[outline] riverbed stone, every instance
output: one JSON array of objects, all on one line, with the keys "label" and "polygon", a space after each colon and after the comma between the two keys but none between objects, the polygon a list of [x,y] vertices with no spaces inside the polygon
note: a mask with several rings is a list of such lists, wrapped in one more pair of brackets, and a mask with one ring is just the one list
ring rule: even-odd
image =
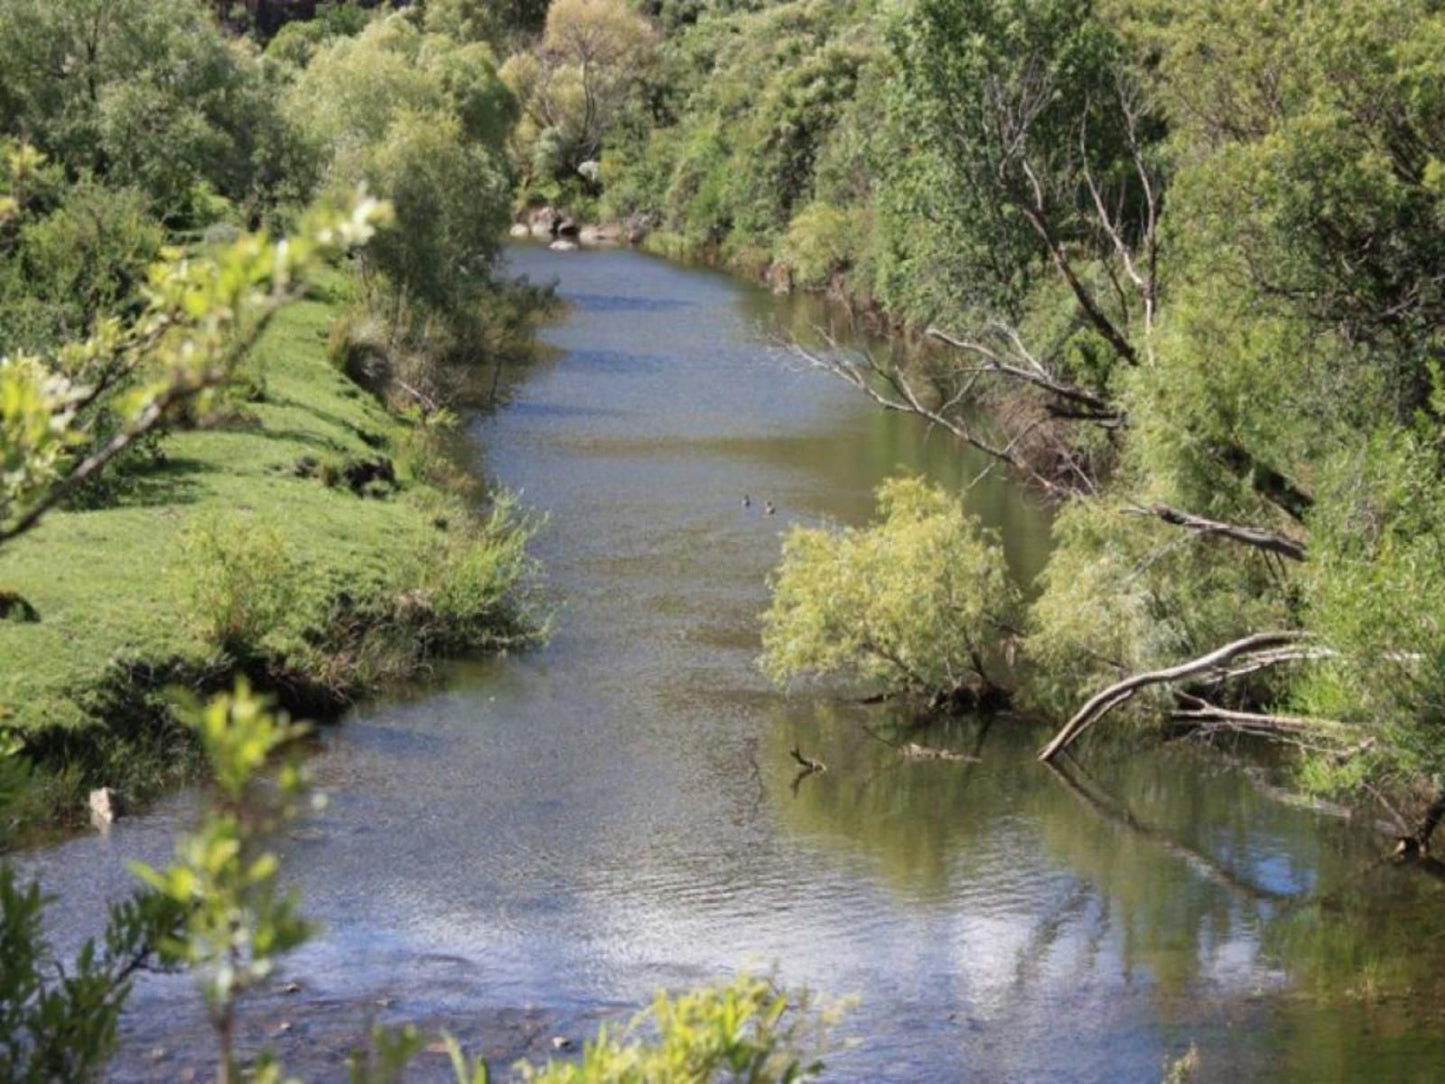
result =
[{"label": "riverbed stone", "polygon": [[614,223],[599,225],[587,225],[582,227],[579,236],[580,242],[585,245],[612,245],[620,242],[622,234],[622,227]]},{"label": "riverbed stone", "polygon": [[88,797],[87,804],[93,825],[103,830],[115,821],[119,815],[119,802],[115,792],[110,787],[103,787],[91,791]]}]

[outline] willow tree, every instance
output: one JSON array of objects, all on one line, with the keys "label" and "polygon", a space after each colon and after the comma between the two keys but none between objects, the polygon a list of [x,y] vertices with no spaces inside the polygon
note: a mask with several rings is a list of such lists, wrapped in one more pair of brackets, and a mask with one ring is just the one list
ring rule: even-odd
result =
[{"label": "willow tree", "polygon": [[781,566],[772,580],[773,602],[763,617],[763,670],[778,682],[802,675],[833,676],[874,684],[886,692],[930,698],[936,706],[997,695],[993,666],[1016,601],[998,541],[964,510],[960,499],[915,477],[886,481],[877,492],[878,518],[867,527],[841,530],[795,527],[786,536]]}]

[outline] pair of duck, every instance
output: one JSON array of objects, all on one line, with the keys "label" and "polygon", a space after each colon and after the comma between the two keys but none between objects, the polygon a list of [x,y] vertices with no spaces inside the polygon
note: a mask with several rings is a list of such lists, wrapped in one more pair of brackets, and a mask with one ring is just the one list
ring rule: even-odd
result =
[{"label": "pair of duck", "polygon": [[[769,500],[764,502],[764,510],[766,515],[772,515],[776,513],[776,508],[773,502]],[[743,508],[751,507],[752,501],[750,495],[744,494],[741,501]]]}]

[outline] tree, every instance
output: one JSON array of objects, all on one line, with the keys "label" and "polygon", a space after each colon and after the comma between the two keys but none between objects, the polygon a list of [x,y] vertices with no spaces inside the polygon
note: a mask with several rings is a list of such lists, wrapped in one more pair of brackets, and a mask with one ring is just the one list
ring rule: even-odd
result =
[{"label": "tree", "polygon": [[868,527],[838,531],[794,526],[785,539],[782,562],[772,581],[773,601],[763,618],[763,668],[776,682],[806,674],[835,675],[876,684],[886,691],[933,698],[935,704],[995,691],[990,668],[1017,599],[1003,563],[1001,546],[963,508],[961,501],[915,477],[886,481],[877,491],[878,519]]},{"label": "tree", "polygon": [[515,36],[534,34],[542,29],[546,21],[548,0],[428,0],[425,12],[425,27],[428,32],[443,34],[460,43],[483,42],[498,46]]},{"label": "tree", "polygon": [[168,223],[185,226],[210,220],[206,190],[238,203],[254,193],[259,149],[273,137],[271,99],[252,49],[243,42],[227,40],[201,0],[8,0],[0,6],[0,50],[8,59],[0,75],[0,133],[30,143],[74,174],[86,171],[112,182],[134,185],[151,196],[153,213]]},{"label": "tree", "polygon": [[502,68],[502,76],[521,102],[526,122],[516,136],[527,159],[535,147],[546,143],[550,132],[553,149],[543,164],[555,178],[574,176],[578,165],[601,154],[606,134],[625,98],[651,58],[656,36],[649,22],[632,11],[624,0],[555,0],[548,9],[544,35],[535,51],[514,54]]},{"label": "tree", "polygon": [[[509,174],[504,144],[516,115],[516,102],[497,74],[489,48],[483,43],[461,44],[441,35],[421,33],[402,15],[376,20],[358,37],[336,39],[322,47],[288,90],[286,112],[322,152],[328,184],[347,189],[361,182],[393,204],[398,227],[379,236],[363,257],[363,283],[373,304],[384,308],[395,339],[435,342],[425,323],[437,317],[455,330],[469,327],[479,316],[480,291],[488,285],[510,210]],[[463,335],[457,353],[467,350],[470,339]]]}]

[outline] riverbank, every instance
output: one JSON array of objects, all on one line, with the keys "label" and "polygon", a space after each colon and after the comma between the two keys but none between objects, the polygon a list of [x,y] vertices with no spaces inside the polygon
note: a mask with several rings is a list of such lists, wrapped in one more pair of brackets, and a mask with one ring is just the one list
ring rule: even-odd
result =
[{"label": "riverbank", "polygon": [[[1209,1079],[1426,1079],[1442,1053],[1438,884],[1410,870],[1378,865],[1379,839],[1361,826],[1272,800],[1245,775],[1186,743],[1158,744],[1100,726],[1081,756],[1049,772],[1034,759],[1049,730],[1021,718],[949,721],[905,739],[978,757],[978,762],[906,759],[885,742],[913,722],[906,711],[838,702],[828,689],[776,690],[757,668],[757,621],[783,529],[794,523],[864,521],[878,483],[902,469],[961,491],[985,465],[910,416],[879,410],[841,383],[793,373],[769,346],[766,328],[806,324],[813,305],[620,249],[561,254],[528,244],[509,253],[506,272],[559,283],[567,313],[540,332],[547,353],[512,386],[507,409],[477,416],[468,432],[480,467],[553,517],[534,547],[565,610],[547,651],[515,653],[456,668],[417,696],[372,698],[322,735],[309,767],[328,805],[278,848],[311,919],[324,928],[247,1007],[245,1026],[298,1078],[327,1079],[369,1023],[452,1031],[467,1049],[511,1057],[507,1020],[541,1030],[528,1055],[551,1054],[549,1036],[581,1037],[666,989],[686,988],[750,965],[827,997],[866,992],[843,1032],[863,1039],[826,1060],[836,1079],[922,1080],[964,1063],[979,1082],[1042,1078],[1159,1080],[1161,1064],[1195,1044]],[[179,793],[140,818],[14,857],[17,870],[56,895],[54,944],[66,954],[103,922],[104,901],[132,890],[128,861],[167,862],[195,807]],[[199,1060],[206,1019],[190,976],[143,976],[137,983],[113,1080],[174,1079]],[[969,489],[969,507],[1002,536],[1022,580],[1047,562],[1048,520],[1029,492],[997,470]],[[794,745],[829,767],[798,780]]]},{"label": "riverbank", "polygon": [[447,460],[445,430],[394,414],[327,359],[332,325],[346,308],[347,281],[337,274],[274,318],[245,361],[223,424],[164,437],[149,461],[125,475],[105,508],[55,513],[38,531],[0,554],[0,585],[15,601],[0,624],[0,710],[32,768],[30,784],[1,816],[12,829],[77,820],[88,788],[108,786],[135,804],[190,776],[196,766],[189,737],[173,721],[167,690],[175,686],[199,695],[228,685],[243,674],[295,715],[325,719],[377,687],[414,676],[437,654],[463,653],[529,639],[538,628],[524,597],[533,569],[524,549],[530,528],[508,499],[496,500],[480,519],[468,477]]}]

